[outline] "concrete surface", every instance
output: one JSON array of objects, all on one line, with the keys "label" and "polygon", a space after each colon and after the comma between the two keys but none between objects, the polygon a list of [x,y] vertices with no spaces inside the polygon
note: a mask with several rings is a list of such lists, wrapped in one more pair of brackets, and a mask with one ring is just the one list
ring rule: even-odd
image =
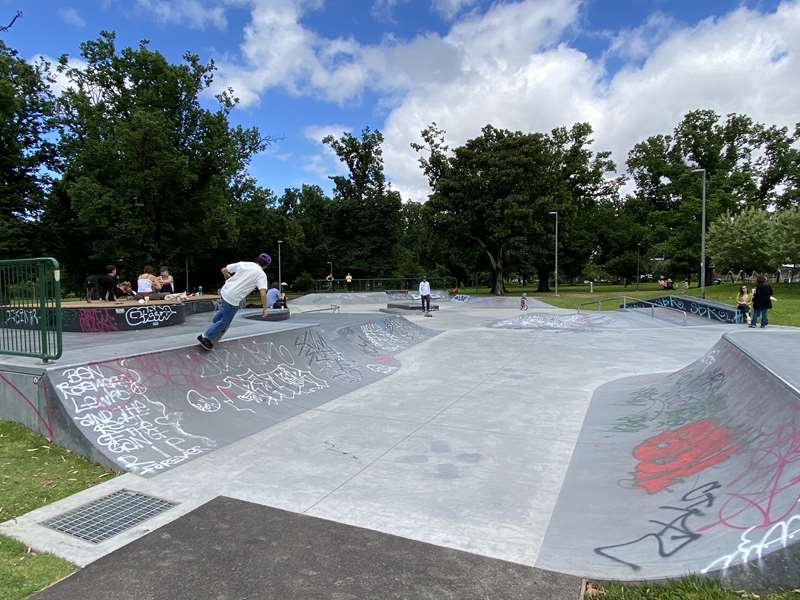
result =
[{"label": "concrete surface", "polygon": [[[627,535],[663,518],[657,501],[641,490],[623,487],[637,466],[630,453],[658,430],[658,418],[647,412],[642,418],[648,429],[627,436],[607,431],[615,416],[637,418],[642,390],[663,385],[666,407],[674,395],[668,389],[686,366],[695,373],[725,332],[738,331],[737,326],[705,323],[689,327],[633,311],[594,313],[585,326],[557,326],[574,320],[575,311],[535,308],[538,315],[553,315],[548,327],[494,327],[497,323],[521,318],[517,298],[476,303],[444,303],[432,319],[410,313],[408,323],[441,333],[387,353],[397,370],[314,404],[302,412],[153,476],[125,475],[0,526],[2,532],[85,566],[220,495],[497,559],[590,577],[620,576],[638,578],[700,570],[737,548],[719,545],[702,557],[688,544],[663,561],[655,538],[648,538],[656,548],[642,551],[640,572],[594,552],[595,548],[628,541]],[[178,501],[179,506],[99,545],[89,544],[42,527],[39,522],[122,487]],[[309,326],[365,363],[380,355],[381,337],[363,329],[366,312],[379,319],[377,304],[351,304],[338,314],[293,315],[290,329],[279,329],[282,324],[258,323],[278,336],[294,335]],[[733,347],[750,340],[771,356],[777,343],[790,355],[797,356],[797,332],[771,328],[764,331],[741,331],[722,344]],[[742,400],[740,389],[763,409],[762,388],[743,387],[756,373],[743,369],[726,390],[730,415]],[[796,470],[799,460],[785,467],[787,497],[800,485]],[[689,478],[667,491],[669,502],[695,490]],[[727,487],[714,489],[714,507],[723,502]],[[254,335],[237,317],[234,332]],[[703,406],[702,387],[691,392],[697,406]],[[727,370],[747,364],[721,361],[717,368]],[[793,406],[782,382],[782,405]],[[775,369],[790,367],[789,358],[773,363]],[[758,412],[753,404],[744,404],[748,415]],[[785,544],[792,542],[793,529],[787,529]],[[762,555],[779,548],[774,544],[762,549]]]},{"label": "concrete surface", "polygon": [[212,598],[216,600],[306,600],[312,598],[406,600],[577,600],[581,585],[580,579],[453,550],[307,516],[220,497],[159,530],[98,561],[48,590],[33,597],[37,600],[170,600],[178,598]]}]

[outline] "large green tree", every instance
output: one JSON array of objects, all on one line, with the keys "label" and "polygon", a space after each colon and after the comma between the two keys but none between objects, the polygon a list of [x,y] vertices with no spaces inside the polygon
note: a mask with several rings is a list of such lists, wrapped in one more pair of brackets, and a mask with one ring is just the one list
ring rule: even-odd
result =
[{"label": "large green tree", "polygon": [[19,57],[17,51],[8,47],[0,39],[0,257],[17,258],[39,253],[36,224],[42,212],[52,173],[57,167],[55,148],[49,136],[51,132],[54,101],[50,88],[51,78],[48,63],[40,62],[32,64]]},{"label": "large green tree", "polygon": [[694,170],[705,169],[707,192],[707,224],[726,214],[735,215],[748,207],[759,208],[790,205],[796,202],[799,160],[793,145],[798,140],[797,132],[790,133],[787,129],[757,123],[745,115],[733,114],[723,118],[711,110],[698,110],[686,114],[671,135],[662,134],[649,137],[635,146],[629,154],[627,164],[636,189],[628,198],[623,212],[641,226],[638,239],[631,239],[627,248],[616,249],[615,253],[633,251],[635,243],[642,243],[648,254],[669,259],[673,273],[688,277],[699,272],[701,228],[701,201],[703,174]]},{"label": "large green tree", "polygon": [[382,276],[397,275],[397,257],[399,240],[401,232],[401,197],[385,180],[382,152],[383,137],[380,131],[365,127],[358,138],[347,132],[338,138],[328,135],[321,141],[330,147],[347,167],[348,176],[333,176],[334,192],[332,211],[332,259],[338,269],[351,272],[353,276]]},{"label": "large green tree", "polygon": [[[182,63],[173,65],[144,41],[136,48],[116,49],[114,33],[103,32],[98,39],[81,44],[81,53],[86,65],[74,68],[64,56],[60,66],[70,84],[59,99],[61,134],[59,148],[65,168],[59,196],[51,207],[63,213],[51,221],[65,220],[77,227],[73,239],[82,241],[84,256],[102,261],[123,261],[133,273],[146,261],[183,262],[184,257],[203,258],[216,249],[228,247],[238,241],[236,215],[242,211],[235,203],[260,201],[245,184],[247,161],[267,143],[254,128],[231,127],[227,116],[237,101],[227,92],[217,96],[218,106],[214,112],[200,107],[200,95],[210,87],[215,69],[213,63],[202,64],[197,56],[187,52]],[[260,238],[246,240],[240,252],[249,257],[259,249]]]},{"label": "large green tree", "polygon": [[600,199],[614,197],[619,181],[605,177],[614,168],[606,153],[594,154],[588,147],[591,143],[591,127],[585,123],[553,130],[550,134],[514,132],[487,125],[480,136],[451,151],[445,142],[445,132],[433,124],[421,132],[423,143],[412,144],[413,148],[424,154],[419,161],[433,191],[429,203],[435,230],[461,247],[475,245],[483,252],[493,273],[493,294],[505,293],[505,278],[508,264],[519,271],[533,264],[539,277],[539,290],[546,291],[554,265],[555,221],[550,212],[559,213],[559,252],[570,270],[578,271],[593,250],[594,243],[590,225],[592,213]]},{"label": "large green tree", "polygon": [[717,271],[722,273],[729,272],[736,274],[742,269],[747,273],[773,271],[779,266],[774,216],[762,209],[751,207],[735,215],[727,213],[712,223],[709,229],[707,244],[708,255],[712,260]]}]

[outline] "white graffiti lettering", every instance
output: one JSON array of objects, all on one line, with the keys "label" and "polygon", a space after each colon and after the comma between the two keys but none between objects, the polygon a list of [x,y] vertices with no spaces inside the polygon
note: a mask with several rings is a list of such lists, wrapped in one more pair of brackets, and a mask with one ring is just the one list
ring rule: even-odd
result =
[{"label": "white graffiti lettering", "polygon": [[151,306],[145,305],[130,308],[126,310],[125,317],[127,324],[131,327],[137,327],[149,325],[156,326],[170,319],[176,312],[170,305],[155,305]]},{"label": "white graffiti lettering", "polygon": [[700,572],[705,574],[713,570],[725,569],[736,564],[743,564],[755,559],[759,561],[770,552],[773,546],[784,548],[796,537],[800,536],[800,515],[796,515],[786,520],[776,523],[767,529],[759,541],[750,540],[751,533],[758,527],[751,527],[741,534],[739,544],[735,552],[717,559]]}]

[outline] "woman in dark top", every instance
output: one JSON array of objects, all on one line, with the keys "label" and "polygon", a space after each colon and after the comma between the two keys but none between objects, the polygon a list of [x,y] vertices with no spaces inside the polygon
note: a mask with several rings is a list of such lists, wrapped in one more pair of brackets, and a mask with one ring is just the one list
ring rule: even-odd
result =
[{"label": "woman in dark top", "polygon": [[757,277],[757,284],[752,294],[753,315],[750,327],[754,328],[759,318],[759,314],[761,317],[761,328],[765,328],[768,324],[768,320],[767,313],[768,309],[772,308],[772,303],[771,299],[773,295],[773,291],[770,285],[766,283],[766,278],[761,275]]}]

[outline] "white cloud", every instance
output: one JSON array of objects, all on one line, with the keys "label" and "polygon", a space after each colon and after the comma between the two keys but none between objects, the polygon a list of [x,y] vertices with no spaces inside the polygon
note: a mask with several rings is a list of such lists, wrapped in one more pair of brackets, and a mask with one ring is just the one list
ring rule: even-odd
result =
[{"label": "white cloud", "polygon": [[[389,177],[406,198],[425,199],[428,187],[415,162],[417,157],[407,144],[418,138],[420,129],[433,120],[447,131],[452,146],[480,134],[481,126],[488,123],[513,129],[539,131],[586,120],[595,127],[596,149],[610,149],[621,172],[631,146],[651,135],[671,132],[686,111],[708,107],[724,115],[730,112],[745,113],[764,123],[792,126],[800,120],[800,88],[795,84],[800,68],[800,2],[784,2],[773,14],[744,8],[690,27],[678,27],[659,16],[650,20],[643,28],[618,37],[613,45],[615,54],[633,61],[609,78],[603,60],[593,60],[569,46],[545,47],[531,52],[523,35],[512,36],[518,24],[505,19],[472,17],[471,29],[484,33],[467,47],[457,75],[443,86],[427,85],[410,91],[387,117],[385,127],[385,163]],[[658,40],[650,46],[638,41],[645,31],[658,32]],[[464,26],[457,23],[448,39]]]},{"label": "white cloud", "polygon": [[380,20],[391,22],[393,22],[393,11],[396,6],[409,2],[406,0],[373,0],[371,11],[372,16]]},{"label": "white cloud", "polygon": [[63,7],[58,10],[60,18],[67,24],[82,28],[86,27],[87,23],[80,14],[74,7]]},{"label": "white cloud", "polygon": [[[348,37],[326,38],[310,30],[302,23],[305,12],[320,5],[296,0],[251,0],[251,17],[241,45],[242,61],[221,63],[219,85],[233,85],[244,106],[257,104],[263,91],[276,88],[341,103],[355,101],[365,89],[379,95],[378,106],[388,110],[383,130],[385,138],[384,157],[388,176],[407,199],[423,200],[429,191],[409,142],[418,141],[420,130],[434,120],[447,131],[452,146],[478,135],[484,124],[538,132],[587,120],[595,127],[596,149],[609,149],[622,171],[629,148],[649,135],[671,131],[686,111],[708,107],[721,113],[742,112],[768,124],[793,125],[800,120],[800,87],[795,84],[800,68],[800,0],[786,0],[772,13],[744,7],[687,27],[658,12],[640,26],[608,34],[609,48],[603,56],[594,59],[567,43],[568,33],[582,25],[582,0],[526,0],[498,2],[486,10],[476,8],[463,12],[472,2],[434,0],[435,10],[451,8],[458,15],[447,34],[423,33],[409,40],[386,36],[379,44],[363,45]],[[309,172],[330,172],[323,161],[331,157],[322,152],[308,163]],[[606,69],[611,58],[625,66],[610,76]]]},{"label": "white cloud", "polygon": [[432,8],[445,19],[449,21],[452,19],[466,8],[475,4],[477,0],[432,0]]},{"label": "white cloud", "polygon": [[166,24],[173,24],[186,25],[192,28],[203,29],[210,25],[223,30],[227,25],[225,10],[226,5],[242,3],[236,0],[215,1],[211,0],[136,0],[136,6],[142,11],[153,14],[159,22]]}]

